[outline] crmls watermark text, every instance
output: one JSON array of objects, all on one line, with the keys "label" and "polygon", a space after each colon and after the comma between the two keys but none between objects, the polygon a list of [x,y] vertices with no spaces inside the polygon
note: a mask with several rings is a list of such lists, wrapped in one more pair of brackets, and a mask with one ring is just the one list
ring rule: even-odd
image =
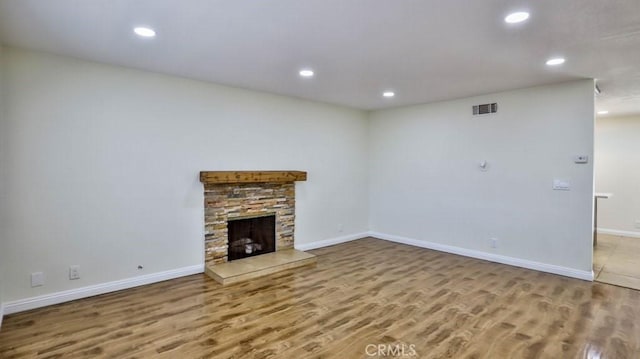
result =
[{"label": "crmls watermark text", "polygon": [[366,345],[365,350],[366,355],[370,357],[415,357],[418,355],[415,348],[415,344],[395,343],[391,343],[389,344],[370,344]]}]

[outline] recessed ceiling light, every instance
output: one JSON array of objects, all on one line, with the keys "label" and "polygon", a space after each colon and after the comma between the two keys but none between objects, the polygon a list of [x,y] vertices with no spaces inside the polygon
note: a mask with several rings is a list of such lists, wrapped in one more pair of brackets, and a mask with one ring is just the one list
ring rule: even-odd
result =
[{"label": "recessed ceiling light", "polygon": [[154,37],[156,36],[156,32],[153,29],[145,27],[137,27],[133,29],[135,30],[134,31],[138,36],[150,38],[150,37]]},{"label": "recessed ceiling light", "polygon": [[529,14],[528,12],[514,12],[505,17],[504,21],[511,24],[518,23],[522,22],[528,19],[530,15]]},{"label": "recessed ceiling light", "polygon": [[597,114],[601,115],[605,115],[609,113],[609,111],[605,110],[600,110],[602,111],[598,111]]},{"label": "recessed ceiling light", "polygon": [[391,98],[395,96],[395,93],[392,91],[387,91],[383,92],[382,96],[386,98]]},{"label": "recessed ceiling light", "polygon": [[309,69],[304,69],[300,71],[299,70],[299,75],[303,77],[313,77],[314,75],[314,71]]},{"label": "recessed ceiling light", "polygon": [[560,65],[566,62],[564,58],[551,58],[553,59],[549,59],[546,63],[546,65],[551,66],[555,66]]}]

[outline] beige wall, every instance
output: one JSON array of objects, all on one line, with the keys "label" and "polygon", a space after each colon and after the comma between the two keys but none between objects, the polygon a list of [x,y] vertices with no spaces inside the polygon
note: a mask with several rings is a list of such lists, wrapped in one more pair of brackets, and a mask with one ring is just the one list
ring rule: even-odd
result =
[{"label": "beige wall", "polygon": [[598,209],[598,226],[600,232],[640,237],[640,116],[615,118],[602,116],[596,121],[595,142],[595,158],[596,192],[609,192],[613,194],[612,198],[599,200]]}]

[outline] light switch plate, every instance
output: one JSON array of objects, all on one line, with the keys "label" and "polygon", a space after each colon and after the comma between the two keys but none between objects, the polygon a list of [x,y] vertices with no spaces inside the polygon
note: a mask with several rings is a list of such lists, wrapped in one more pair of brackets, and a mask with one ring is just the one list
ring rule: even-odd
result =
[{"label": "light switch plate", "polygon": [[44,284],[44,273],[42,272],[35,272],[31,274],[31,287],[36,287],[43,286]]},{"label": "light switch plate", "polygon": [[554,179],[553,182],[553,190],[558,190],[569,191],[570,189],[570,183],[568,180],[558,179]]},{"label": "light switch plate", "polygon": [[71,265],[69,268],[69,280],[75,280],[80,279],[80,266],[78,265]]}]

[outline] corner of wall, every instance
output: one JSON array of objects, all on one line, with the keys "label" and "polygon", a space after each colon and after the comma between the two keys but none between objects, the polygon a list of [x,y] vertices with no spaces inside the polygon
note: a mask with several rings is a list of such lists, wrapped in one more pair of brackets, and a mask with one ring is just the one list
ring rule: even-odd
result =
[{"label": "corner of wall", "polygon": [[[4,221],[4,210],[2,206],[4,194],[3,192],[5,187],[3,184],[4,182],[3,168],[5,168],[3,163],[4,153],[4,139],[3,134],[5,133],[4,128],[5,111],[4,100],[5,93],[4,88],[4,71],[4,47],[0,42],[0,230],[6,226],[3,225]],[[2,253],[6,252],[1,248],[5,242],[3,239],[3,233],[0,231],[0,329],[1,327],[4,313],[3,294],[3,272],[2,263],[5,263],[2,259]]]},{"label": "corner of wall", "polygon": [[[468,254],[551,272],[564,272],[574,277],[589,278],[592,269],[593,191],[593,163],[576,165],[571,158],[579,153],[593,157],[593,79],[587,79],[551,85],[533,87],[466,98],[378,111],[370,114],[370,142],[369,164],[370,192],[369,231],[395,236],[422,241],[441,245],[442,250],[452,252],[461,248]],[[500,111],[494,116],[478,118],[471,116],[471,105],[486,102],[500,102]],[[554,179],[571,179],[571,191],[554,191],[551,185]],[[485,159],[492,167],[487,171],[480,171],[476,165]],[[490,238],[498,238],[501,244],[496,248],[491,247]],[[432,219],[427,225],[425,218]]]},{"label": "corner of wall", "polygon": [[366,149],[365,147],[367,166],[366,170],[367,174],[366,176],[367,202],[366,208],[367,210],[367,230],[369,234],[372,230],[372,224],[371,220],[372,210],[372,182],[371,180],[372,166],[374,158],[372,155],[373,141],[372,142],[373,132],[373,128],[372,124],[374,115],[376,111],[374,110],[369,110],[365,112],[366,134]]}]

